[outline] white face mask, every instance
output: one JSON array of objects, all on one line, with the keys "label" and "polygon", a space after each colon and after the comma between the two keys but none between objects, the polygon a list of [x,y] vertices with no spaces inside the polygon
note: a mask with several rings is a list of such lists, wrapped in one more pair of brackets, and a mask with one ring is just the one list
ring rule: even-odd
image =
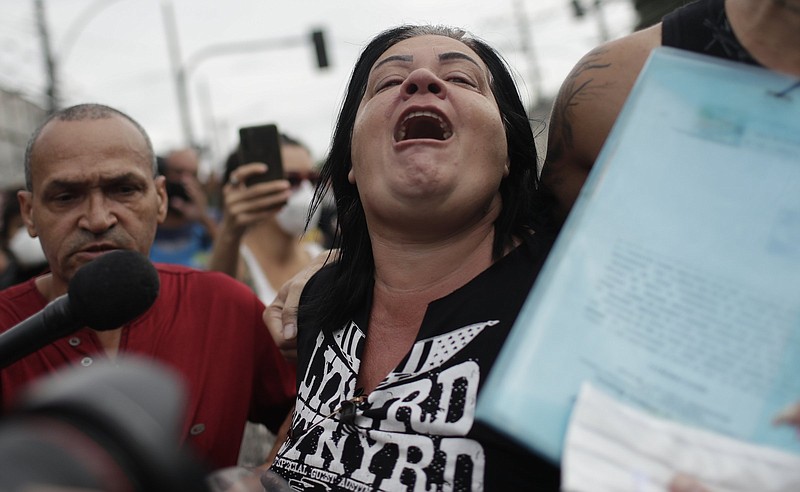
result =
[{"label": "white face mask", "polygon": [[38,237],[31,237],[28,233],[25,227],[20,227],[9,241],[9,249],[14,256],[21,267],[26,268],[42,265],[47,262]]},{"label": "white face mask", "polygon": [[[279,212],[275,217],[279,225],[286,233],[294,236],[298,236],[302,235],[305,229],[307,216],[311,203],[313,199],[314,191],[310,182],[304,180],[292,194],[287,203]],[[319,220],[320,212],[319,207],[315,212],[308,224],[308,228],[312,229],[316,227]]]}]

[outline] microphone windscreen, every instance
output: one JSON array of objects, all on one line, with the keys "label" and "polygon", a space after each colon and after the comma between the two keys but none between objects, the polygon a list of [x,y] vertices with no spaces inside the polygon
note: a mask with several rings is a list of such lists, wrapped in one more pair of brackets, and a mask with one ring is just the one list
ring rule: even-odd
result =
[{"label": "microphone windscreen", "polygon": [[135,251],[115,250],[98,257],[80,268],[69,282],[68,291],[69,302],[73,313],[79,320],[92,329],[103,331],[117,328],[139,316],[152,306],[158,295],[160,284],[157,271],[147,257]]}]

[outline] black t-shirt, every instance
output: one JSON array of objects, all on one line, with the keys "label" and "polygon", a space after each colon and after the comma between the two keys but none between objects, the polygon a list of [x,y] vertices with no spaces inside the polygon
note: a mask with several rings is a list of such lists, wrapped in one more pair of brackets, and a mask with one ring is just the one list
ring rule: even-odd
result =
[{"label": "black t-shirt", "polygon": [[[298,399],[289,440],[283,446],[272,468],[299,490],[409,490],[430,491],[559,490],[559,469],[487,427],[474,421],[476,402],[488,374],[532,286],[551,244],[551,239],[536,234],[464,286],[429,305],[414,346],[395,370],[363,401],[337,412],[343,401],[357,397],[356,378],[364,344],[370,302],[345,326],[331,333],[299,323],[298,348]],[[323,270],[306,287],[307,294],[326,288],[331,270]]]},{"label": "black t-shirt", "polygon": [[733,32],[724,9],[724,0],[700,0],[675,10],[664,17],[662,24],[662,46],[668,46],[753,65],[761,66],[741,44]]}]

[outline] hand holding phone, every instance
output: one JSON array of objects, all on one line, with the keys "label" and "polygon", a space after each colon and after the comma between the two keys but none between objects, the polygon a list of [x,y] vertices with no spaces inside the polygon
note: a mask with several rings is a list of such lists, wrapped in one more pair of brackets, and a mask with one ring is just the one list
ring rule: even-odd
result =
[{"label": "hand holding phone", "polygon": [[275,123],[255,126],[243,127],[239,129],[240,140],[239,151],[239,157],[242,164],[254,162],[260,162],[265,164],[269,167],[266,172],[248,177],[244,183],[248,186],[261,182],[283,178],[283,168],[280,147],[280,135]]}]

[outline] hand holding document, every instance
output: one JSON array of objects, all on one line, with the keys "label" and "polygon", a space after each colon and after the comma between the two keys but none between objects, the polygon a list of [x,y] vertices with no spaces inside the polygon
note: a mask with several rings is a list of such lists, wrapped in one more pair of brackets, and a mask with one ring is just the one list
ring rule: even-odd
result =
[{"label": "hand holding document", "polygon": [[788,425],[795,426],[798,430],[798,437],[800,440],[800,400],[790,405],[775,416],[773,423],[777,425]]},{"label": "hand holding document", "polygon": [[[798,81],[775,72],[661,47],[651,55],[621,113],[480,396],[477,417],[556,462],[561,461],[568,422],[582,385],[587,382],[614,400],[658,418],[701,429],[764,448],[800,456],[800,440],[792,426],[774,425],[774,418],[800,400],[800,90],[786,91]],[[711,456],[701,468],[717,470],[723,465]],[[659,444],[656,432],[641,443],[645,448]],[[674,448],[658,448],[669,454],[681,454]]]},{"label": "hand holding document", "polygon": [[562,464],[562,490],[569,491],[615,492],[663,492],[671,481],[679,474],[690,476],[712,492],[795,492],[800,490],[800,455],[779,451],[773,448],[755,445],[701,429],[654,417],[648,413],[613,399],[587,382],[581,388],[568,428]]}]

